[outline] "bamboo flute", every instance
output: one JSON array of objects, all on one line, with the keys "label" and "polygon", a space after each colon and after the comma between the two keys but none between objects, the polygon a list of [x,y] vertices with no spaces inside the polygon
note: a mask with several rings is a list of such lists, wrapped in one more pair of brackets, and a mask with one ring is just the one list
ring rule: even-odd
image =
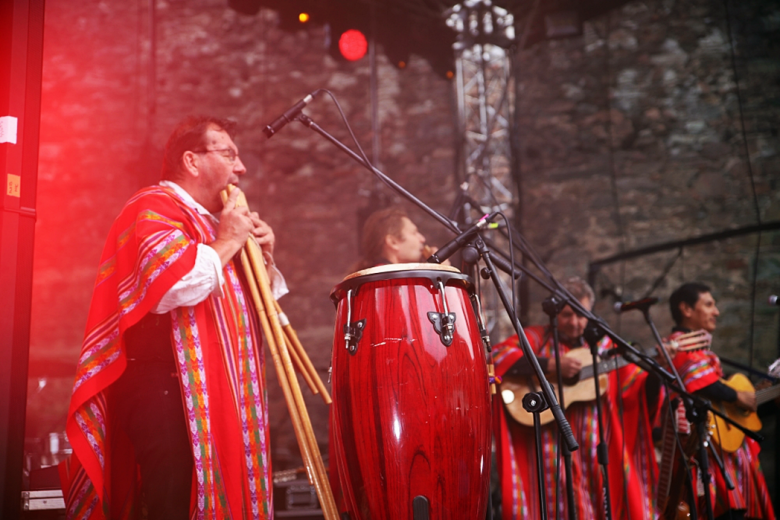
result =
[{"label": "bamboo flute", "polygon": [[[326,520],[338,520],[338,513],[318,446],[298,383],[290,354],[287,347],[289,341],[282,327],[277,309],[278,305],[273,297],[260,246],[250,236],[242,252],[242,265],[245,269],[253,298],[259,289],[256,304],[266,338],[272,351],[274,362],[290,413],[296,435],[310,478],[319,498]],[[246,207],[246,200],[241,193],[237,205]],[[223,200],[228,198],[223,194]]]},{"label": "bamboo flute", "polygon": [[[314,484],[318,494],[322,508],[329,520],[328,513],[333,512],[332,520],[337,520],[338,515],[335,503],[316,440],[314,436],[310,421],[289,353],[286,347],[285,335],[274,305],[271,303],[266,305],[266,312],[269,318],[273,335],[276,340],[283,367],[286,372],[294,400],[297,407],[301,412],[301,419],[304,427],[303,431],[312,453],[313,467],[316,478]],[[261,295],[264,302],[274,302],[268,281],[268,277],[260,248],[251,238],[247,243],[246,249],[257,279]]]},{"label": "bamboo flute", "polygon": [[[294,366],[298,372],[303,378],[314,395],[315,394],[319,394],[319,390],[310,375],[299,355],[293,346],[291,345],[289,336],[286,336],[286,347],[290,354]],[[284,327],[286,333],[286,327]]]},{"label": "bamboo flute", "polygon": [[292,327],[281,309],[279,303],[275,301],[277,313],[282,317],[283,328],[292,346],[291,352],[297,353],[305,366],[305,370],[310,376],[326,404],[331,404],[332,401],[328,391],[318,374],[306,352],[299,340],[295,331]]},{"label": "bamboo flute", "polygon": [[315,476],[309,468],[313,468],[312,457],[305,437],[303,425],[295,403],[287,376],[272,332],[270,323],[249,261],[246,252],[241,250],[241,262],[246,275],[251,295],[267,341],[277,373],[278,379],[289,410],[294,431],[300,448],[303,461],[308,473],[310,483],[314,484]]}]

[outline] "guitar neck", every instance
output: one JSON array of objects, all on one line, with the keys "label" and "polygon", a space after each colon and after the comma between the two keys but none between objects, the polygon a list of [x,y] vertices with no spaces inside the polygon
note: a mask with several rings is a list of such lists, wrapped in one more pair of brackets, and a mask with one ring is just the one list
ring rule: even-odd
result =
[{"label": "guitar neck", "polygon": [[776,385],[764,389],[756,391],[756,400],[758,406],[773,399],[780,396],[780,385]]},{"label": "guitar neck", "polygon": [[[621,357],[615,356],[609,359],[598,363],[598,371],[600,375],[605,374],[629,364],[630,363]],[[593,378],[595,373],[593,365],[589,365],[582,368],[580,375],[579,380],[584,380],[589,378]]]}]

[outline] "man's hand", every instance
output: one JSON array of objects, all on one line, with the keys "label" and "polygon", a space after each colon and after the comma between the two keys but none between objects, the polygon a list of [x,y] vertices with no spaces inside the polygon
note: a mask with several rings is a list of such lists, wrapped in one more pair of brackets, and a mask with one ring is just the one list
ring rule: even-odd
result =
[{"label": "man's hand", "polygon": [[216,240],[209,245],[216,250],[224,267],[242,248],[257,226],[253,220],[248,207],[235,207],[240,192],[239,188],[234,188],[224,205],[220,218]]},{"label": "man's hand", "polygon": [[747,410],[755,412],[757,408],[757,404],[756,399],[755,392],[747,391],[737,391],[737,405]]},{"label": "man's hand", "polygon": [[666,351],[668,353],[669,357],[673,359],[677,353],[678,351],[678,345],[676,341],[671,341],[667,342],[662,342],[663,347]]},{"label": "man's hand", "polygon": [[[580,360],[564,356],[562,356],[560,360],[562,379],[572,379],[579,373],[582,368],[582,364]],[[552,357],[548,363],[548,374],[552,376],[556,375],[556,366],[553,358]]]},{"label": "man's hand", "polygon": [[254,227],[252,232],[258,245],[260,245],[264,253],[273,254],[275,240],[275,236],[271,227],[265,222],[261,220],[256,212],[251,212],[249,215]]}]

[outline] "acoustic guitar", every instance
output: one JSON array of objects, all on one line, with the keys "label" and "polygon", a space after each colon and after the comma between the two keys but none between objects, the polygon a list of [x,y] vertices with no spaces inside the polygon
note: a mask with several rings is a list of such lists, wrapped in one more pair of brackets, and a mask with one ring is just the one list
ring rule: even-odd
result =
[{"label": "acoustic guitar", "polygon": [[[565,408],[575,402],[585,402],[595,400],[596,396],[595,386],[593,382],[594,373],[590,348],[583,347],[570,350],[563,357],[579,360],[582,364],[582,368],[577,379],[568,385],[564,382],[563,393]],[[533,426],[533,414],[526,411],[522,404],[522,397],[532,391],[538,392],[541,388],[533,377],[533,384],[531,384],[531,377],[524,376],[515,378],[514,377],[504,376],[500,387],[501,397],[511,417],[524,426]],[[603,395],[607,387],[607,373],[628,364],[624,359],[614,357],[608,360],[599,362],[599,396]],[[540,414],[540,425],[551,423],[554,419],[551,411],[547,409]],[[558,396],[557,386],[550,381],[556,396]]]},{"label": "acoustic guitar", "polygon": [[[723,450],[733,453],[742,445],[745,435],[742,431],[728,423],[720,417],[710,414],[709,419],[709,427],[713,440],[721,446]],[[780,385],[776,385],[757,391],[746,376],[740,373],[735,373],[727,380],[720,380],[725,384],[737,391],[746,391],[755,392],[757,406],[776,398],[780,395]],[[760,431],[762,424],[756,412],[746,410],[734,403],[712,403],[718,410],[740,425],[752,431]]]},{"label": "acoustic guitar", "polygon": [[[563,395],[565,408],[575,402],[586,402],[595,400],[597,396],[593,381],[594,373],[591,353],[589,348],[583,347],[570,350],[563,357],[576,359],[581,362],[582,368],[577,377],[571,381],[564,380]],[[541,388],[534,377],[523,376],[517,377],[503,376],[503,381],[500,385],[500,391],[502,399],[511,417],[523,426],[533,427],[533,415],[524,409],[522,403],[522,397],[529,392],[533,391],[538,392]],[[680,351],[694,350],[709,347],[711,340],[711,336],[703,330],[679,336],[675,339],[675,347]],[[608,378],[607,374],[630,363],[620,357],[613,357],[598,363],[599,381],[599,397],[606,392]],[[554,419],[551,411],[547,409],[540,414],[540,425],[551,423]],[[550,382],[557,397],[558,395],[557,385]]]}]

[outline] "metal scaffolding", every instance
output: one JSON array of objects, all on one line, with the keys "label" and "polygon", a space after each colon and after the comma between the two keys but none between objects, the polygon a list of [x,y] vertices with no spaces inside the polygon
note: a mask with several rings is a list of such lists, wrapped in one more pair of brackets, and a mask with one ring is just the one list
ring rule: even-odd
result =
[{"label": "metal scaffolding", "polygon": [[[509,49],[515,44],[514,16],[504,9],[496,6],[489,0],[466,0],[446,12],[448,26],[459,33],[454,47],[456,55],[456,84],[460,145],[458,150],[460,158],[458,175],[462,191],[479,204],[482,213],[500,210],[513,222],[517,191],[512,172],[511,126],[514,98],[514,87]],[[482,305],[488,328],[494,340],[507,337],[512,331],[493,287],[488,284],[483,286],[481,292]],[[468,223],[469,211],[463,211],[464,220]]]},{"label": "metal scaffolding", "polygon": [[511,173],[510,127],[513,98],[512,80],[509,54],[507,50],[514,42],[513,14],[493,4],[488,0],[468,0],[448,10],[447,25],[458,32],[458,41],[455,45],[456,59],[456,84],[461,158],[459,176],[461,181],[468,183],[468,194],[484,207],[512,213],[515,191]]}]

